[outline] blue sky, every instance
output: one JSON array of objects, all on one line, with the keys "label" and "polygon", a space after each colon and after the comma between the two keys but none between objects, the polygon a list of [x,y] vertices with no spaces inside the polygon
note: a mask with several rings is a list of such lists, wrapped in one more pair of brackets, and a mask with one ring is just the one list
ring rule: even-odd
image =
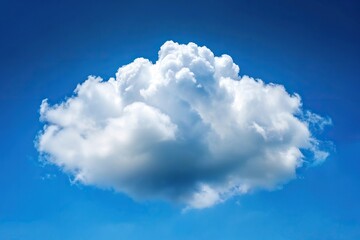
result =
[{"label": "blue sky", "polygon": [[[268,1],[187,1],[176,3],[164,1],[118,3],[114,1],[79,1],[75,2],[65,1],[2,1],[0,13],[2,37],[0,41],[0,68],[1,72],[0,91],[1,127],[0,152],[0,239],[7,239],[244,239],[360,239],[359,152],[360,146],[358,96],[360,68],[360,32],[359,5],[353,1]],[[239,65],[241,74],[284,85],[288,92],[300,94],[305,108],[332,119],[333,125],[326,128],[319,138],[332,141],[334,147],[329,157],[322,165],[299,170],[297,179],[274,191],[260,191],[232,198],[210,208],[182,212],[182,207],[167,201],[135,201],[127,195],[80,184],[71,184],[70,177],[53,165],[43,165],[39,160],[39,154],[33,142],[44,123],[39,122],[39,108],[42,100],[46,98],[53,104],[63,101],[65,96],[71,96],[76,85],[86,80],[89,74],[106,78],[113,77],[119,67],[141,56],[155,62],[160,47],[167,39],[186,44],[191,41],[208,47],[217,57],[226,52]]]}]

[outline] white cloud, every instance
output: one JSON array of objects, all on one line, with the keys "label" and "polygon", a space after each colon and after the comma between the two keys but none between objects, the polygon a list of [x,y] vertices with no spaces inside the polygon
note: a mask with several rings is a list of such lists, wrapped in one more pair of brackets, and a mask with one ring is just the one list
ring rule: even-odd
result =
[{"label": "white cloud", "polygon": [[233,195],[244,194],[255,189],[274,189],[296,177],[296,169],[302,166],[305,161],[303,151],[313,152],[313,158],[305,160],[315,163],[323,160],[328,156],[327,152],[319,149],[319,142],[311,133],[310,125],[321,129],[331,121],[309,112],[303,113],[301,99],[297,94],[289,95],[282,85],[268,84],[247,76],[239,77],[239,68],[227,54],[217,57],[206,47],[200,47],[193,43],[182,45],[169,41],[160,48],[158,60],[153,64],[148,59],[139,58],[118,70],[116,77],[105,81],[98,77],[91,76],[83,83],[78,85],[73,96],[59,104],[50,106],[47,100],[43,101],[40,108],[41,120],[46,124],[37,141],[38,151],[49,161],[73,176],[75,180],[84,184],[113,189],[127,194],[136,199],[162,199],[184,204],[191,208],[205,208],[224,201]]}]

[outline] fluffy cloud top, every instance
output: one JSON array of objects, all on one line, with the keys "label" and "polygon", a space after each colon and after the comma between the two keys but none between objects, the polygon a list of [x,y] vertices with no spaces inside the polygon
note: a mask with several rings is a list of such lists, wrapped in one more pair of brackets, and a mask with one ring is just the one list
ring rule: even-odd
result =
[{"label": "fluffy cloud top", "polygon": [[76,87],[74,95],[63,102],[52,106],[44,99],[40,109],[41,119],[45,125],[37,140],[38,151],[51,163],[73,176],[75,180],[84,184],[113,189],[127,194],[136,199],[162,199],[184,204],[192,208],[205,208],[223,201],[234,195],[243,194],[255,189],[273,189],[296,177],[296,170],[305,163],[304,153],[313,153],[308,161],[316,163],[324,160],[329,153],[319,150],[319,141],[315,139],[311,132],[312,125],[321,128],[330,122],[313,113],[303,111],[300,97],[296,94],[290,95],[282,85],[268,84],[247,76],[239,77],[239,68],[227,54],[217,57],[206,47],[200,47],[193,43],[182,45],[168,40],[161,48],[158,59],[155,64],[144,58],[139,58],[119,69],[115,77],[103,82],[101,78],[91,76],[84,82]]}]

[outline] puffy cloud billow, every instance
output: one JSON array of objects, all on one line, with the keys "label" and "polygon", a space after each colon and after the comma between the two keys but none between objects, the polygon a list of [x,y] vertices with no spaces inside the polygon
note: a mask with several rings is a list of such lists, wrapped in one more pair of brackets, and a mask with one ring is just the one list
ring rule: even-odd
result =
[{"label": "puffy cloud billow", "polygon": [[207,48],[191,43],[184,45],[169,41],[160,48],[158,59],[155,63],[143,58],[136,59],[131,63],[120,68],[115,77],[105,81],[99,77],[90,76],[86,81],[76,87],[73,96],[58,104],[50,105],[46,99],[41,103],[40,112],[44,127],[37,139],[37,149],[47,161],[58,166],[80,183],[119,191],[139,200],[150,199],[161,199],[185,205],[190,208],[205,208],[224,201],[235,195],[245,194],[256,189],[276,189],[296,176],[296,171],[306,163],[314,164],[324,161],[329,153],[320,149],[320,141],[315,138],[312,129],[321,129],[331,121],[308,111],[302,110],[302,103],[299,95],[287,93],[282,85],[264,83],[263,81],[246,76],[239,76],[239,68],[228,55],[216,56]]}]

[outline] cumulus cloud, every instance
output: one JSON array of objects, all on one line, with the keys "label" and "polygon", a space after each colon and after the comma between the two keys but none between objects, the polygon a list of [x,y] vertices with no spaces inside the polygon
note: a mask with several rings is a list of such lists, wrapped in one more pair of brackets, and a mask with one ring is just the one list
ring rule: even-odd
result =
[{"label": "cumulus cloud", "polygon": [[256,189],[276,189],[295,177],[297,169],[303,166],[305,162],[316,163],[323,161],[329,154],[320,148],[320,141],[315,138],[312,132],[314,125],[321,129],[331,121],[308,111],[303,111],[300,95],[287,93],[283,86],[271,83],[267,84],[260,80],[245,76],[239,76],[239,68],[228,55],[216,56],[207,48],[191,43],[184,45],[169,41],[160,48],[158,59],[155,63],[143,58],[136,59],[131,63],[120,68],[115,77],[105,81],[99,77],[90,76],[87,80],[76,87],[73,96],[58,104],[50,105],[46,99],[42,103],[40,109],[40,118],[44,123],[44,127],[37,139],[37,148],[41,155],[49,162],[58,166],[80,183],[116,190],[139,200],[148,199],[161,199],[183,204],[191,208],[205,208],[224,201],[235,195],[245,194]]}]

